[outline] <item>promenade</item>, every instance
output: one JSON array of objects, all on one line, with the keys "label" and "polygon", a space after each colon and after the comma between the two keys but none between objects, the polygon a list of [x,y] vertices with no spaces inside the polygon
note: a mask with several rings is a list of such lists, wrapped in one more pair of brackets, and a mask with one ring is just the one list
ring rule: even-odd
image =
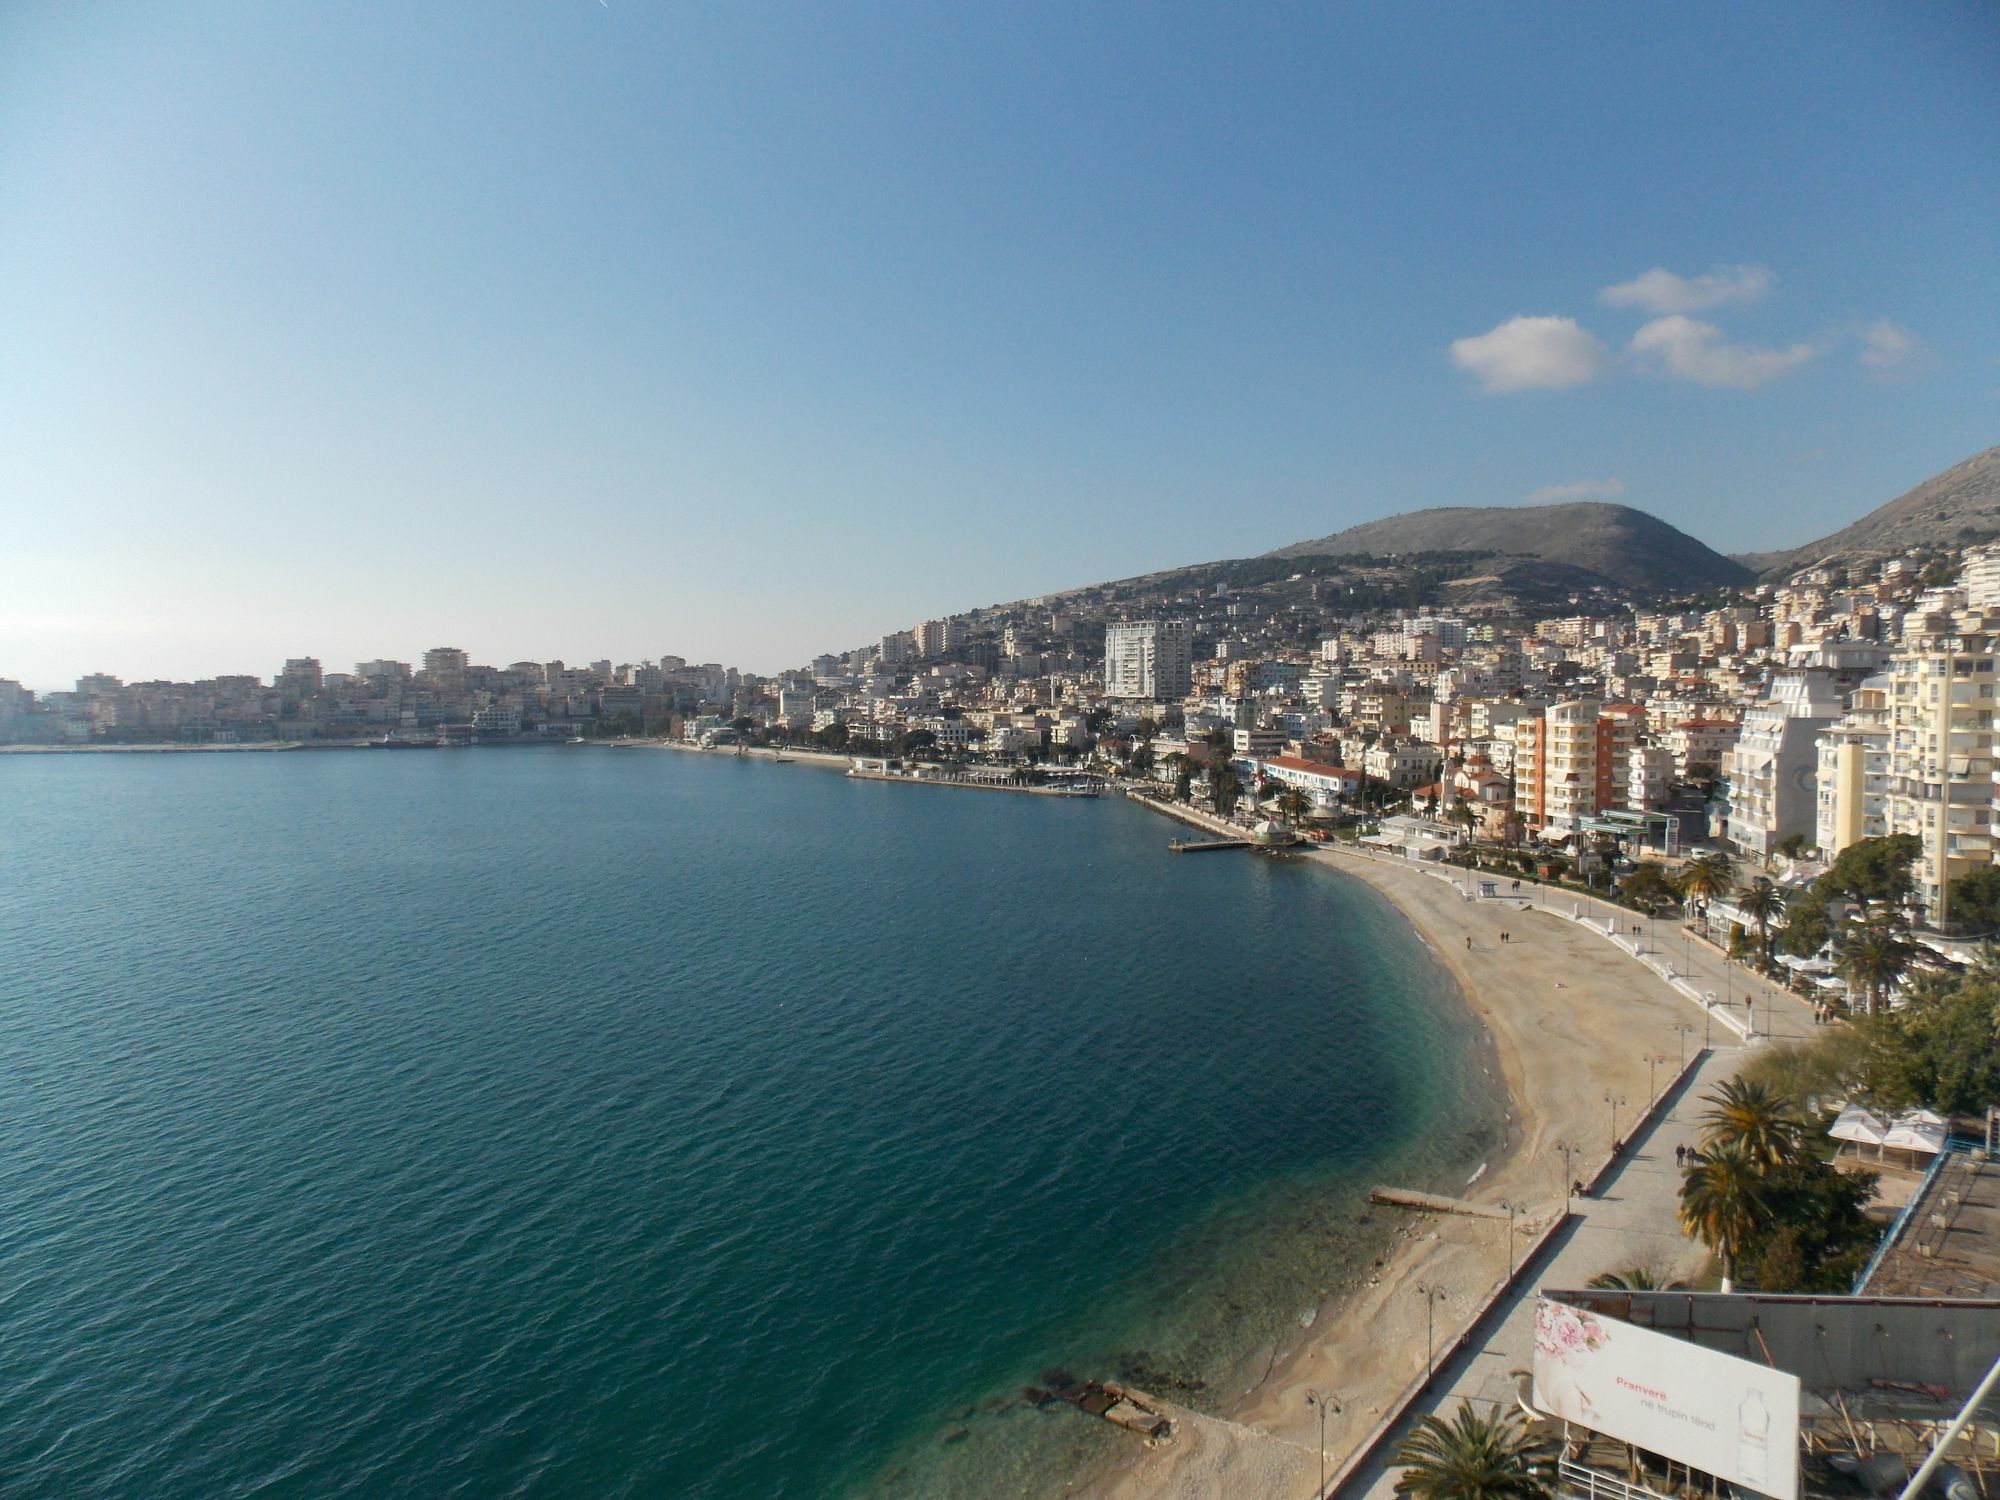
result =
[{"label": "promenade", "polygon": [[[1400,1469],[1388,1461],[1402,1437],[1425,1415],[1449,1416],[1463,1399],[1482,1410],[1515,1405],[1521,1393],[1519,1373],[1532,1364],[1534,1304],[1541,1286],[1574,1287],[1607,1270],[1636,1266],[1696,1268],[1703,1256],[1680,1232],[1675,1216],[1680,1178],[1675,1148],[1698,1145],[1704,1096],[1739,1069],[1762,1039],[1801,1040],[1816,1029],[1807,1003],[1728,961],[1720,951],[1666,923],[1649,924],[1632,913],[1564,890],[1499,879],[1500,896],[1480,898],[1480,884],[1496,878],[1338,846],[1327,846],[1329,858],[1412,868],[1453,885],[1469,905],[1517,905],[1525,923],[1561,922],[1597,934],[1660,974],[1687,1003],[1688,1019],[1679,1024],[1692,1053],[1708,1031],[1710,1049],[1664,1097],[1652,1118],[1636,1126],[1614,1159],[1602,1169],[1591,1196],[1571,1200],[1571,1216],[1539,1255],[1490,1306],[1473,1335],[1441,1363],[1429,1387],[1389,1416],[1359,1459],[1342,1466],[1324,1493],[1352,1500],[1390,1500]],[[1754,999],[1755,1041],[1745,1042],[1751,1008]],[[1464,1327],[1464,1317],[1452,1321],[1454,1336]]]},{"label": "promenade", "polygon": [[[1807,1001],[1728,958],[1723,950],[1674,921],[1644,917],[1630,910],[1568,889],[1521,878],[1517,891],[1513,877],[1494,876],[1441,863],[1422,863],[1341,843],[1310,846],[1314,852],[1337,862],[1348,858],[1419,871],[1456,887],[1465,900],[1513,906],[1579,924],[1646,965],[1689,1000],[1696,1024],[1706,1027],[1708,1045],[1753,1039],[1804,1040],[1818,1030]],[[1485,886],[1495,890],[1489,898],[1478,895]]]},{"label": "promenade", "polygon": [[1675,1164],[1675,1147],[1697,1145],[1703,1096],[1737,1070],[1747,1053],[1738,1047],[1712,1051],[1693,1068],[1658,1116],[1635,1136],[1591,1197],[1573,1200],[1569,1223],[1553,1237],[1550,1249],[1500,1300],[1478,1336],[1440,1366],[1427,1393],[1412,1402],[1389,1428],[1373,1459],[1338,1477],[1326,1493],[1354,1500],[1390,1500],[1400,1468],[1383,1460],[1421,1416],[1450,1415],[1464,1399],[1480,1410],[1515,1406],[1523,1382],[1513,1372],[1529,1369],[1533,1358],[1535,1300],[1540,1287],[1575,1288],[1606,1270],[1638,1265],[1687,1265],[1700,1259],[1674,1221],[1680,1174]]}]

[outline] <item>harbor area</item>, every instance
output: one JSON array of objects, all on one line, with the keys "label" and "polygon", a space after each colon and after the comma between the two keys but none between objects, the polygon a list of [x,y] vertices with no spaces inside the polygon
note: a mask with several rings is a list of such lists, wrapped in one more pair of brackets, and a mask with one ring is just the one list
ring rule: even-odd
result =
[{"label": "harbor area", "polygon": [[1104,792],[1104,780],[1094,773],[1074,769],[973,764],[951,766],[896,757],[854,756],[846,774],[854,779],[930,785],[951,786],[1065,797],[1098,797]]}]

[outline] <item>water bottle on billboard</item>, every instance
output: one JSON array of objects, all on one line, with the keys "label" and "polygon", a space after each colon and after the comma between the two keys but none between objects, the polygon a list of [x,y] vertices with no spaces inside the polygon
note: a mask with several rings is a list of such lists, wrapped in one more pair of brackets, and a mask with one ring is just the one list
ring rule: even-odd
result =
[{"label": "water bottle on billboard", "polygon": [[1768,1468],[1769,1413],[1759,1393],[1754,1388],[1747,1393],[1739,1407],[1739,1428],[1736,1478],[1743,1483],[1761,1487],[1766,1480]]}]

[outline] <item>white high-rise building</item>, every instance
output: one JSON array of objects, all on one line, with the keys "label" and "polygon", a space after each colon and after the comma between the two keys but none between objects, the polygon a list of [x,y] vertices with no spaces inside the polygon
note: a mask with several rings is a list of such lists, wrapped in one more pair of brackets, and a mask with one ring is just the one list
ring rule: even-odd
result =
[{"label": "white high-rise building", "polygon": [[1816,843],[1822,854],[1831,857],[1853,843],[1887,834],[1886,811],[1890,780],[1890,675],[1870,676],[1851,694],[1847,713],[1818,737]]},{"label": "white high-rise building", "polygon": [[1169,702],[1186,697],[1192,687],[1192,624],[1182,619],[1114,623],[1107,627],[1104,678],[1107,696]]},{"label": "white high-rise building", "polygon": [[1954,879],[1993,862],[1994,771],[1994,717],[1996,701],[1996,638],[1991,617],[1974,612],[1919,618],[1891,663],[1889,703],[1889,778],[1884,820],[1888,834],[1916,834],[1923,848],[1915,869],[1919,897],[1934,923],[1950,921],[1948,886]]}]

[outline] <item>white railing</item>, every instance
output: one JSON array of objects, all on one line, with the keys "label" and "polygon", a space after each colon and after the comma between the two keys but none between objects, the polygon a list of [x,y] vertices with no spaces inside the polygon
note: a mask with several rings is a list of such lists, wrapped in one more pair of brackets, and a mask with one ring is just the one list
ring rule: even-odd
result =
[{"label": "white railing", "polygon": [[1563,1493],[1584,1497],[1588,1500],[1664,1500],[1657,1492],[1631,1484],[1590,1467],[1565,1459],[1558,1462],[1558,1481]]}]

